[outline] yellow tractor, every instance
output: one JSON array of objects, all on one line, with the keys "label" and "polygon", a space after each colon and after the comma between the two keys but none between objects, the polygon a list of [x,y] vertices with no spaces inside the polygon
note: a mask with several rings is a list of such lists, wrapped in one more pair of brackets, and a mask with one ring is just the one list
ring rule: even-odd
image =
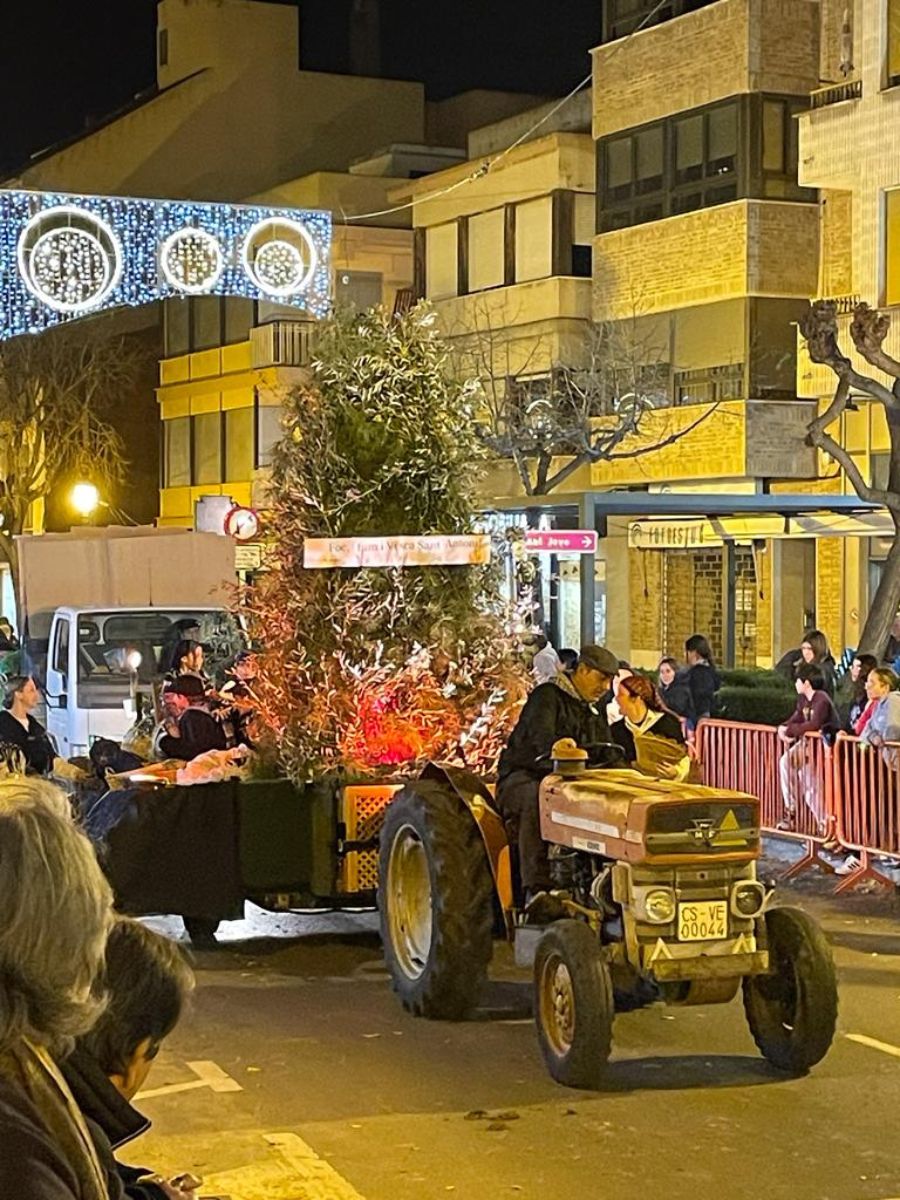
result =
[{"label": "yellow tractor", "polygon": [[554,748],[553,772],[542,781],[539,800],[542,835],[549,845],[556,918],[543,925],[529,920],[518,902],[513,844],[484,781],[466,771],[433,765],[395,792],[381,830],[378,893],[386,961],[395,990],[409,1012],[432,1019],[464,1019],[476,1008],[485,983],[498,924],[514,939],[518,963],[534,965],[534,1019],[542,1054],[553,1079],[572,1087],[600,1088],[610,1053],[614,1011],[657,1001],[672,1005],[726,1003],[742,991],[747,1022],[762,1056],[783,1072],[801,1075],[825,1056],[834,1036],[837,1011],[836,976],[829,946],[817,923],[800,909],[778,906],[755,872],[760,850],[759,803],[753,796],[697,785],[660,781],[626,769],[591,769],[583,757]]}]

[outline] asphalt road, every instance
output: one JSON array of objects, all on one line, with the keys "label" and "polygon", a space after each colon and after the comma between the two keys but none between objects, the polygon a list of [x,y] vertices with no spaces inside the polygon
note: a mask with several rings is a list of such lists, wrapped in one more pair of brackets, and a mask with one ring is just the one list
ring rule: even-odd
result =
[{"label": "asphalt road", "polygon": [[[574,1092],[556,1085],[544,1071],[530,1021],[530,975],[515,968],[504,946],[497,951],[489,995],[477,1019],[463,1024],[429,1023],[406,1016],[389,990],[372,917],[288,918],[252,913],[249,920],[223,927],[221,948],[198,954],[198,987],[190,1013],[164,1047],[140,1104],[155,1126],[125,1157],[165,1170],[190,1169],[208,1180],[204,1192],[245,1200],[499,1200],[632,1200],[643,1195],[682,1200],[790,1197],[794,1200],[892,1200],[900,1196],[900,905],[880,894],[827,899],[820,885],[800,884],[784,897],[818,914],[832,939],[841,982],[840,1032],[828,1057],[806,1079],[784,1080],[757,1056],[739,1004],[684,1009],[656,1007],[617,1017],[608,1086],[603,1093]],[[177,936],[179,920],[157,923]]]}]

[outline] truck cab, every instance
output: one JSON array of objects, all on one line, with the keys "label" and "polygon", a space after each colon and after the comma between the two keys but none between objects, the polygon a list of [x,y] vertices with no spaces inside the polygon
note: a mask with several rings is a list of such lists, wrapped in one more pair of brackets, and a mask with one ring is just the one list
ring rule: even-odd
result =
[{"label": "truck cab", "polygon": [[151,700],[154,685],[158,686],[170,665],[171,653],[187,627],[198,627],[202,641],[215,643],[229,654],[240,648],[240,633],[232,617],[223,608],[185,608],[175,606],[164,608],[60,607],[51,614],[45,671],[35,671],[46,692],[46,726],[62,758],[86,755],[97,738],[121,739],[134,721],[137,692]]}]

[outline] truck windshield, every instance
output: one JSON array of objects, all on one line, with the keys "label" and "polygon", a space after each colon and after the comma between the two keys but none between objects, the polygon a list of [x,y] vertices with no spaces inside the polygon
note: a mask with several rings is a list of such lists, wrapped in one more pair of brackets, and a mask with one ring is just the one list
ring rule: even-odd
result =
[{"label": "truck windshield", "polygon": [[180,639],[192,639],[202,643],[206,652],[204,670],[211,675],[224,668],[243,644],[240,628],[232,615],[221,610],[154,610],[80,612],[77,628],[78,707],[90,709],[117,707],[129,696],[133,670],[137,676],[138,685],[148,686],[160,680],[171,666],[172,653]]}]

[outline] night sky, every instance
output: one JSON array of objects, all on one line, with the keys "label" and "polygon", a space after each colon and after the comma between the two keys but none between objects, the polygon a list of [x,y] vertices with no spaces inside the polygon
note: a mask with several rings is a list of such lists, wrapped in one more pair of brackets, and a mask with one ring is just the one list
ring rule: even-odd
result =
[{"label": "night sky", "polygon": [[[81,132],[87,123],[125,104],[155,82],[155,0],[5,0],[0,21],[0,167],[11,169],[25,162],[32,153]],[[382,0],[382,75],[424,80],[430,98],[439,99],[475,86],[562,95],[590,72],[589,49],[599,42],[601,0],[398,0]],[[301,8],[301,57],[304,68],[342,72],[349,68],[347,31],[351,0],[278,0]]]}]

